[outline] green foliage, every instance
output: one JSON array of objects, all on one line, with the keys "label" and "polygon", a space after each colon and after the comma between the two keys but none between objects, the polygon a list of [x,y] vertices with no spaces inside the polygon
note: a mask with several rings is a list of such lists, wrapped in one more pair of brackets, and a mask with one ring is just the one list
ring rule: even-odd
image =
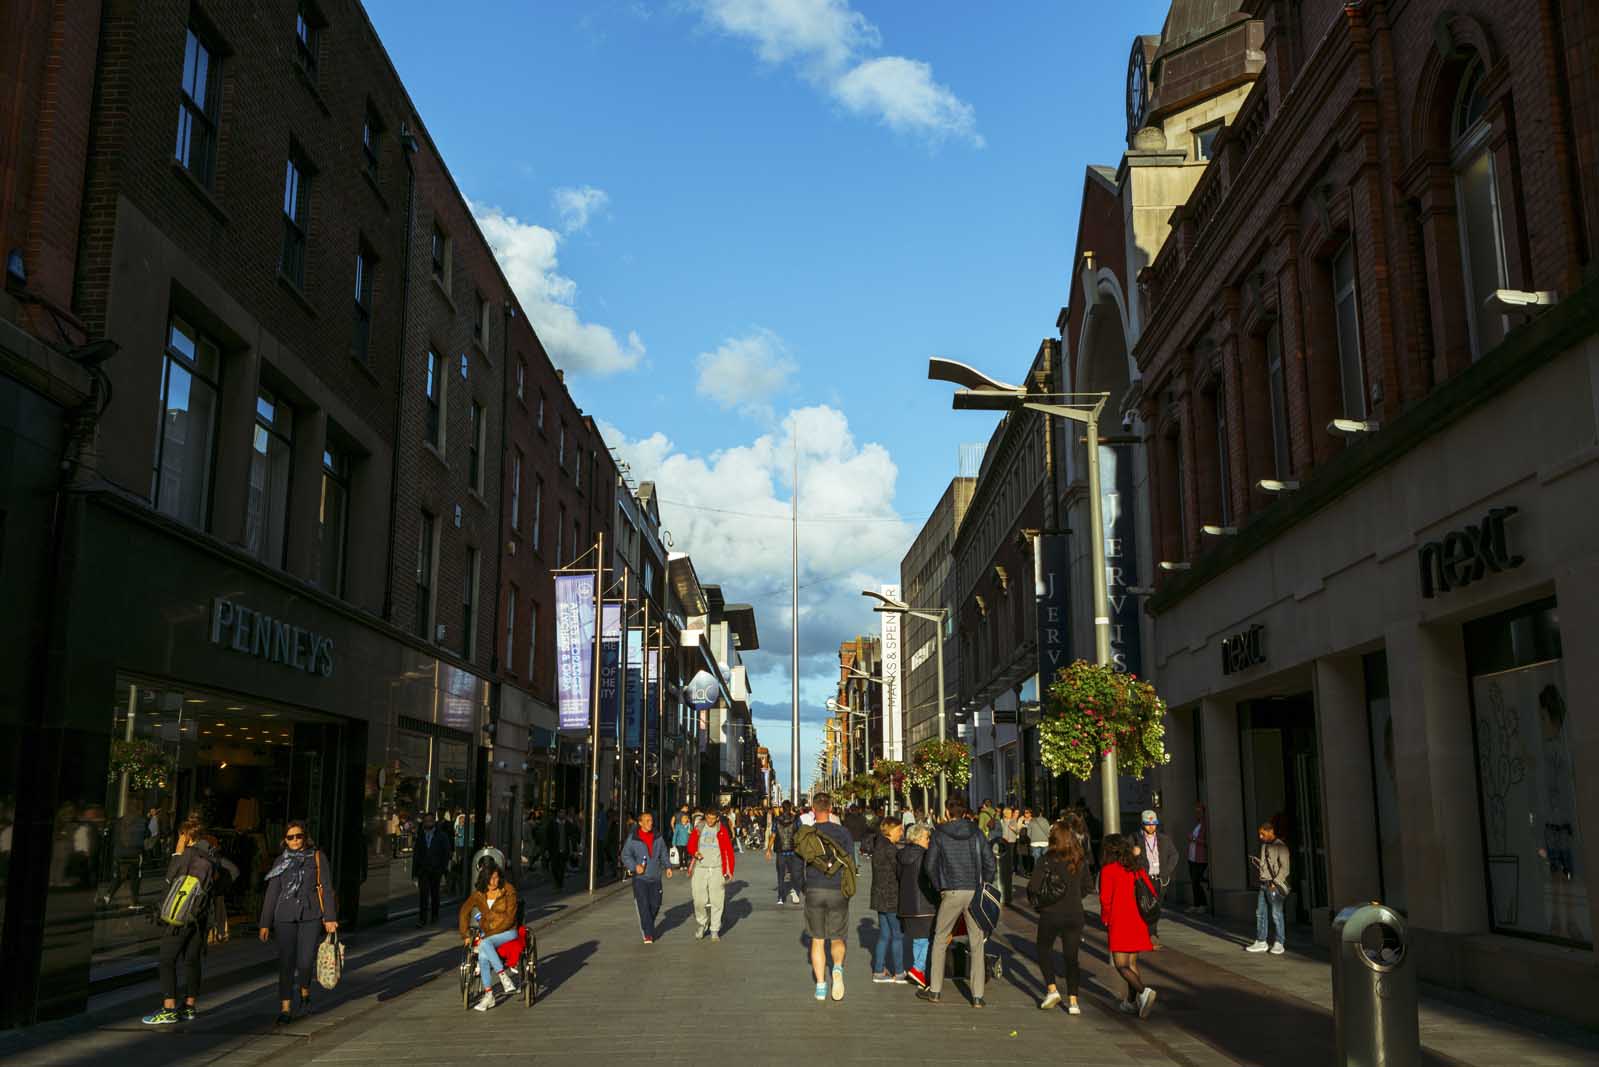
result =
[{"label": "green foliage", "polygon": [[909,779],[911,785],[918,788],[929,788],[937,783],[940,770],[944,773],[950,786],[963,787],[970,781],[970,752],[966,745],[956,739],[945,740],[929,739],[918,746],[913,754]]},{"label": "green foliage", "polygon": [[1088,780],[1104,756],[1115,750],[1120,773],[1141,778],[1149,768],[1170,762],[1164,747],[1165,704],[1150,683],[1105,666],[1079,660],[1061,670],[1050,687],[1040,728],[1041,759],[1045,767],[1055,774],[1067,773],[1081,780]]},{"label": "green foliage", "polygon": [[138,790],[164,788],[172,773],[172,764],[158,743],[143,739],[118,739],[111,742],[111,754],[107,777],[108,782],[116,783],[126,772],[129,787]]}]

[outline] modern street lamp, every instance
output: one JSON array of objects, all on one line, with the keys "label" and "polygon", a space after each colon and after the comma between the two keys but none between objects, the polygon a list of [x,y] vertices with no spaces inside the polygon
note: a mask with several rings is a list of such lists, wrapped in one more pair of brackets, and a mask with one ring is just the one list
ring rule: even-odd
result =
[{"label": "modern street lamp", "polygon": [[[913,608],[880,592],[872,590],[863,590],[861,594],[880,602],[874,608],[875,612],[906,615],[935,623],[936,635],[935,657],[937,661],[937,676],[938,737],[941,743],[946,740],[945,684],[943,646],[945,622],[951,611],[946,607],[928,608]],[[941,768],[939,779],[939,811],[941,816],[947,809],[947,775]]]},{"label": "modern street lamp", "polygon": [[[864,752],[868,747],[869,740],[867,723],[869,719],[869,712],[852,708],[832,698],[828,698],[825,705],[827,709],[835,714],[845,714],[852,720],[858,718],[863,722],[862,732],[865,739],[860,747]],[[852,757],[847,771],[854,773],[854,762]],[[849,729],[849,738],[853,743],[854,729],[852,725]],[[855,747],[852,742],[851,748]]]},{"label": "modern street lamp", "polygon": [[[840,664],[841,668],[852,676],[868,683],[874,683],[886,687],[885,677],[877,675],[873,675],[846,664]],[[891,787],[889,797],[889,806],[888,811],[891,815],[896,813],[896,807],[894,794]],[[870,746],[870,738],[868,733],[867,746],[868,753]],[[884,758],[888,758],[892,754],[886,753]],[[885,717],[887,713],[886,706],[884,712]],[[869,713],[862,714],[869,717]]]},{"label": "modern street lamp", "polygon": [[[1033,410],[1083,424],[1085,428],[1091,535],[1096,663],[1102,666],[1111,665],[1110,618],[1100,477],[1098,422],[1110,395],[1106,392],[1072,393],[1043,393],[997,381],[965,364],[933,356],[929,362],[929,380],[950,382],[963,387],[955,392],[953,407],[959,410]],[[1117,755],[1114,748],[1102,758],[1102,815],[1105,833],[1120,833],[1119,784],[1117,773]],[[1043,397],[1061,398],[1066,403],[1042,403]]]}]

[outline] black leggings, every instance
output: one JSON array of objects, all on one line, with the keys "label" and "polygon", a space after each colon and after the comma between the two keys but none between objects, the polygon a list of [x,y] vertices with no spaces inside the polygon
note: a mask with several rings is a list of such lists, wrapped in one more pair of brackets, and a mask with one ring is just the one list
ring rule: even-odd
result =
[{"label": "black leggings", "polygon": [[1037,956],[1045,987],[1056,985],[1053,948],[1057,939],[1062,939],[1065,961],[1066,996],[1076,996],[1079,990],[1080,978],[1079,952],[1085,923],[1080,914],[1067,918],[1054,916],[1048,911],[1040,912],[1036,946]]},{"label": "black leggings", "polygon": [[280,1001],[291,1001],[295,983],[295,973],[298,968],[300,987],[311,988],[315,972],[315,958],[322,928],[320,920],[296,922],[281,922],[275,925],[273,932],[277,943],[279,960],[278,991]]},{"label": "black leggings", "polygon": [[200,992],[202,956],[206,941],[206,926],[200,922],[175,930],[171,930],[162,938],[159,959],[159,977],[163,999],[177,1000],[177,971],[180,960],[184,964],[186,1000],[195,1000]]}]

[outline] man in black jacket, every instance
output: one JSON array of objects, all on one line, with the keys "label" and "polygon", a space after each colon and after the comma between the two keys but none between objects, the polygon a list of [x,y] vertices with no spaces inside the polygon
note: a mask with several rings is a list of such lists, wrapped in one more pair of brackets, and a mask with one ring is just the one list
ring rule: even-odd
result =
[{"label": "man in black jacket", "polygon": [[419,900],[417,927],[422,927],[438,921],[440,906],[439,882],[448,871],[453,855],[453,837],[450,831],[437,825],[434,813],[428,812],[423,815],[421,827],[417,833],[413,851],[413,875],[418,887]]},{"label": "man in black jacket", "polygon": [[967,809],[963,798],[953,795],[947,803],[948,819],[933,830],[924,863],[933,884],[940,891],[940,901],[933,931],[932,957],[928,988],[918,992],[917,997],[932,1003],[939,1003],[948,944],[958,918],[964,915],[969,952],[969,979],[974,1007],[984,1007],[984,935],[974,916],[972,905],[981,887],[995,878],[996,866],[993,852],[976,824],[966,818]]}]

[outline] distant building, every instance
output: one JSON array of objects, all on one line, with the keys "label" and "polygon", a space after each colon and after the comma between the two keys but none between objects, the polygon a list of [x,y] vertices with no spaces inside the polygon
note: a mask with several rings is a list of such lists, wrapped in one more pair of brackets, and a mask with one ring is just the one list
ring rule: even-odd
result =
[{"label": "distant building", "polygon": [[[976,477],[958,477],[952,480],[902,561],[900,570],[902,598],[912,608],[937,608],[952,609],[944,623],[944,659],[946,730],[950,737],[956,737],[955,713],[959,706],[959,650],[953,610],[951,550],[975,487]],[[908,616],[903,621],[900,681],[904,707],[905,754],[907,759],[919,743],[938,736],[937,623]]]}]

